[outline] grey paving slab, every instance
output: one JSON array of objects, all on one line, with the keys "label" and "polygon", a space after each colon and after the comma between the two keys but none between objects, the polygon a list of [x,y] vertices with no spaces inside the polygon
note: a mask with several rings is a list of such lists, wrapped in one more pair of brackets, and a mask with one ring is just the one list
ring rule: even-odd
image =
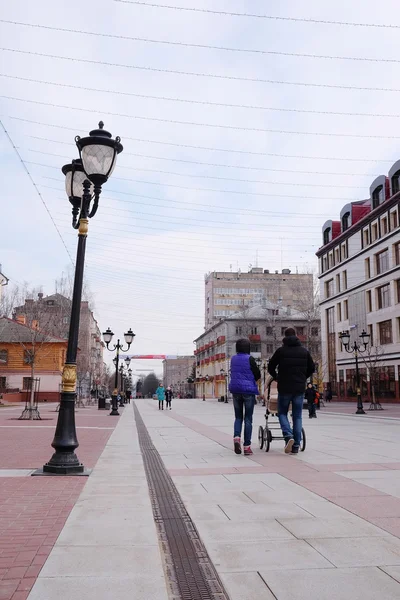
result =
[{"label": "grey paving slab", "polygon": [[[163,574],[155,571],[152,576],[138,575],[133,578],[109,576],[99,577],[67,577],[53,578],[39,577],[36,582],[29,596],[29,600],[70,600],[74,599],[95,600],[109,600],[113,598],[121,600],[168,600],[168,595],[165,587]],[[112,568],[112,562],[110,558],[110,568]]]},{"label": "grey paving slab", "polygon": [[259,522],[265,520],[285,518],[306,518],[311,515],[298,506],[292,503],[288,503],[261,505],[261,504],[246,506],[246,510],[242,507],[225,503],[221,503],[220,506],[230,519],[237,522],[243,521],[244,522],[255,521]]},{"label": "grey paving slab", "polygon": [[243,546],[239,544],[209,543],[207,547],[211,558],[214,562],[215,566],[223,572],[236,571],[240,568],[244,571],[266,569],[282,569],[283,571],[295,569],[305,569],[334,568],[332,564],[307,543],[301,540],[274,540],[273,544],[269,541],[246,542]]},{"label": "grey paving slab", "polygon": [[185,504],[189,514],[195,523],[204,520],[209,521],[209,520],[222,522],[229,521],[229,518],[219,505],[215,505],[211,504],[206,506],[197,504]]},{"label": "grey paving slab", "polygon": [[42,577],[104,577],[107,573],[115,577],[122,577],[142,575],[152,576],[161,571],[163,567],[158,546],[117,546],[101,547],[97,546],[73,547],[56,545],[40,573]]},{"label": "grey paving slab", "polygon": [[301,501],[301,500],[294,503],[299,507],[303,509],[306,513],[312,516],[320,518],[327,518],[331,519],[338,518],[350,518],[354,516],[353,514],[346,510],[328,501]]},{"label": "grey paving slab", "polygon": [[394,579],[400,584],[400,566],[381,566],[380,569]]},{"label": "grey paving slab", "polygon": [[280,519],[279,522],[297,538],[301,539],[312,538],[344,538],[367,537],[390,537],[390,534],[360,518],[341,517],[334,519],[312,519],[308,518],[304,519]]},{"label": "grey paving slab", "polygon": [[272,591],[275,599],[282,600],[374,600],[380,599],[385,600],[398,600],[400,596],[400,585],[390,577],[377,568],[355,568],[351,569],[311,569],[307,571],[297,571],[293,577],[283,576],[281,571],[272,571],[265,569],[260,569],[260,575]]},{"label": "grey paving slab", "polygon": [[23,477],[30,476],[31,474],[34,470],[30,469],[0,469],[0,477]]},{"label": "grey paving slab", "polygon": [[209,504],[225,504],[223,503],[234,505],[254,505],[254,502],[244,493],[238,490],[228,491],[230,490],[221,490],[221,492],[208,493],[205,491],[201,495],[194,492],[184,492],[180,493],[185,504],[198,504],[202,505]]},{"label": "grey paving slab", "polygon": [[206,546],[210,543],[219,542],[227,543],[238,542],[242,543],[245,539],[255,541],[257,540],[294,539],[296,538],[283,526],[275,520],[256,522],[236,522],[232,521],[220,522],[202,520],[198,521],[197,528],[202,539]]},{"label": "grey paving slab", "polygon": [[230,600],[276,600],[276,597],[270,591],[263,580],[257,572],[253,571],[252,572],[222,573],[220,575],[223,584],[229,595]]},{"label": "grey paving slab", "polygon": [[265,490],[257,491],[250,490],[246,492],[253,502],[259,504],[282,503],[291,503],[303,500],[304,501],[322,501],[326,500],[316,494],[301,487],[293,485],[293,486],[286,489],[268,490],[265,486]]},{"label": "grey paving slab", "polygon": [[365,538],[319,539],[307,539],[308,543],[337,567],[359,567],[393,565],[400,565],[400,539],[393,536],[378,538],[370,537],[367,544]]}]

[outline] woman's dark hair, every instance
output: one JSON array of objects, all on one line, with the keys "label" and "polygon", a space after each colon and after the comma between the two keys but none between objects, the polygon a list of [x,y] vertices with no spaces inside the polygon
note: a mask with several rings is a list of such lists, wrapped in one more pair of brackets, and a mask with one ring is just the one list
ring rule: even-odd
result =
[{"label": "woman's dark hair", "polygon": [[236,352],[239,353],[250,354],[250,342],[247,338],[242,338],[236,341]]},{"label": "woman's dark hair", "polygon": [[289,337],[297,335],[296,334],[295,329],[291,327],[287,328],[284,333],[285,337]]}]

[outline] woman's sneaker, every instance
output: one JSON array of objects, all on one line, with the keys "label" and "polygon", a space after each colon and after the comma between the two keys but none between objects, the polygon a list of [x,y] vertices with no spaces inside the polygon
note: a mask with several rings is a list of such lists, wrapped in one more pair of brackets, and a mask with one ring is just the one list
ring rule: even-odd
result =
[{"label": "woman's sneaker", "polygon": [[244,446],[244,455],[250,456],[248,455],[253,455],[253,453],[251,447],[252,446]]},{"label": "woman's sneaker", "polygon": [[294,439],[292,438],[287,438],[285,441],[286,443],[284,452],[287,454],[291,453],[294,443]]},{"label": "woman's sneaker", "polygon": [[241,454],[242,452],[241,445],[241,441],[240,437],[234,437],[234,450],[236,454]]}]

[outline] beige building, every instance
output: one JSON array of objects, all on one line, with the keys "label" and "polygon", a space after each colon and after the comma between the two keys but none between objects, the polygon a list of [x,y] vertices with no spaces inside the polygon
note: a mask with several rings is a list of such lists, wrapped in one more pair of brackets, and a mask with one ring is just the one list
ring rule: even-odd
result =
[{"label": "beige building", "polygon": [[192,378],[194,374],[195,357],[193,356],[178,356],[175,358],[166,358],[163,362],[163,385],[166,387],[170,386],[176,395],[180,394],[186,398],[189,394],[193,396],[194,381],[192,384],[187,380]]},{"label": "beige building", "polygon": [[340,331],[348,330],[351,335],[351,342],[360,341],[359,337],[364,329],[370,336],[368,350],[359,360],[363,398],[370,399],[373,387],[378,399],[385,398],[400,401],[399,388],[400,366],[400,230],[399,226],[400,178],[400,160],[389,170],[389,176],[380,176],[371,185],[369,199],[348,204],[342,209],[339,220],[326,222],[323,227],[323,245],[317,253],[320,269],[322,341],[322,352],[325,369],[325,382],[332,387],[332,391],[342,398],[354,398],[356,388],[355,373],[355,360],[352,354],[347,354],[339,338]]},{"label": "beige building", "polygon": [[295,297],[302,289],[312,285],[312,274],[294,274],[288,269],[283,269],[281,273],[277,271],[271,273],[267,270],[256,267],[246,273],[240,272],[211,272],[205,276],[205,330],[209,329],[218,321],[232,315],[242,308],[259,304],[264,300],[284,306],[293,306]]}]

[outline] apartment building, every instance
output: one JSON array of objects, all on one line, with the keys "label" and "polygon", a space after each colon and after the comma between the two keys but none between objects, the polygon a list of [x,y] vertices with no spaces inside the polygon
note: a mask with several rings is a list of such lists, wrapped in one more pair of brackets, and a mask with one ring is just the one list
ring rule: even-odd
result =
[{"label": "apartment building", "polygon": [[246,272],[210,272],[205,277],[205,328],[208,329],[221,319],[229,317],[242,308],[258,304],[264,299],[270,302],[279,303],[283,306],[293,306],[294,301],[300,290],[308,286],[312,287],[313,278],[311,274],[294,274],[288,269],[283,269],[280,274],[277,270],[273,273],[262,268],[255,267]]},{"label": "apartment building", "polygon": [[224,396],[229,377],[230,359],[236,352],[235,348],[236,342],[239,338],[249,338],[251,354],[256,358],[262,359],[265,363],[282,343],[285,330],[289,327],[294,327],[297,335],[304,345],[309,348],[316,362],[320,362],[320,322],[319,317],[313,318],[311,322],[305,315],[288,307],[283,307],[263,300],[263,303],[238,312],[216,323],[195,340],[196,348],[195,352],[196,360],[196,397],[219,397]]},{"label": "apartment building", "polygon": [[347,204],[341,211],[339,220],[326,222],[323,227],[323,245],[318,251],[321,293],[321,304],[322,357],[325,371],[324,380],[340,398],[349,399],[355,396],[355,361],[353,355],[346,352],[339,338],[340,331],[349,330],[352,343],[364,330],[371,336],[367,351],[359,359],[363,395],[370,400],[373,390],[380,400],[386,399],[399,401],[400,351],[400,239],[399,216],[400,188],[400,160],[392,166],[387,176],[383,175],[375,179],[370,188],[370,194],[368,199]]}]

